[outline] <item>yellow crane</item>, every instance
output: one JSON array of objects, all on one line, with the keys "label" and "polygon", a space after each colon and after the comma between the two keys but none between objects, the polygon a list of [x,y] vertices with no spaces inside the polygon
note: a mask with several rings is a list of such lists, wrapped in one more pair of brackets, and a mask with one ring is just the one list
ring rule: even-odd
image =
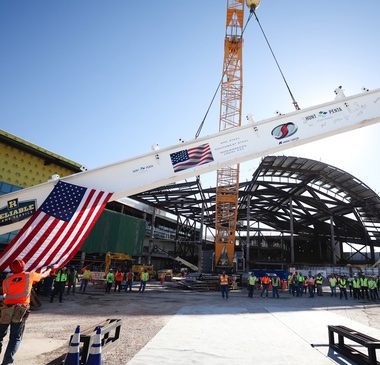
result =
[{"label": "yellow crane", "polygon": [[[219,121],[219,131],[230,129],[241,125],[243,76],[242,55],[244,20],[244,0],[227,0],[226,32],[224,46],[224,55],[223,72],[221,84],[220,116]],[[218,272],[224,269],[233,269],[233,264],[239,189],[239,175],[240,165],[239,164],[229,167],[225,167],[217,170],[216,195],[215,228],[215,268]],[[260,4],[260,0],[247,0],[246,4],[251,10],[255,10]],[[235,144],[239,141],[230,141],[231,145]]]}]

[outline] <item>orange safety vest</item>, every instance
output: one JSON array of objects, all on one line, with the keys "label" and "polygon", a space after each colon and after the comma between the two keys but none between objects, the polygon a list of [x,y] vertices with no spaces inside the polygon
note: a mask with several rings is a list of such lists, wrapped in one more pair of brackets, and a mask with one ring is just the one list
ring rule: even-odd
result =
[{"label": "orange safety vest", "polygon": [[115,275],[115,280],[118,281],[122,281],[123,277],[124,276],[122,272],[116,272]]},{"label": "orange safety vest", "polygon": [[261,282],[264,284],[269,284],[271,281],[272,280],[268,277],[263,277],[262,279],[261,277]]},{"label": "orange safety vest", "polygon": [[227,275],[224,275],[220,276],[220,285],[228,285],[228,277]]},{"label": "orange safety vest", "polygon": [[30,291],[31,293],[33,283],[41,280],[43,275],[35,272],[22,272],[20,273],[11,275],[4,280],[2,284],[3,291],[6,295],[3,301],[6,305],[22,304],[28,306],[30,302]]},{"label": "orange safety vest", "polygon": [[83,272],[82,280],[90,280],[91,278],[91,271],[87,269],[86,268]]}]

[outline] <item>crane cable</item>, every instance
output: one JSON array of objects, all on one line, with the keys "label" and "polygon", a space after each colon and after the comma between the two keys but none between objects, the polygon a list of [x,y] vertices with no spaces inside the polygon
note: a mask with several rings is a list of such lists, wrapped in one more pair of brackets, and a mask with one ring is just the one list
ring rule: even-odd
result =
[{"label": "crane cable", "polygon": [[[284,75],[275,55],[269,42],[259,20],[256,14],[254,6],[252,7],[247,21],[243,29],[240,40],[235,49],[236,51],[239,44],[243,38],[243,35],[249,22],[253,15],[254,15],[259,26],[275,61],[278,68],[286,86],[291,97],[294,106],[296,110],[300,110],[300,108],[292,93]],[[221,79],[217,87],[209,105],[202,121],[195,135],[196,140],[199,136],[212,105],[219,90],[223,81],[223,79],[232,60],[232,56],[235,55],[233,51],[231,56],[224,71],[223,71]]]},{"label": "crane cable", "polygon": [[226,67],[223,71],[222,76],[213,96],[207,110],[201,123],[196,133],[195,138],[196,139],[199,137],[205,121],[217,94],[222,84],[224,78],[226,74],[228,68],[233,58],[233,57],[237,50],[243,38],[243,35],[248,24],[252,16],[252,12],[251,12],[245,25],[242,31],[241,36],[235,47],[235,48],[231,53],[231,55],[227,63]]},{"label": "crane cable", "polygon": [[266,41],[269,48],[275,61],[278,68],[284,81],[290,95],[292,99],[293,103],[294,106],[296,110],[300,110],[300,108],[292,93],[284,75],[279,64],[275,55],[270,44],[262,27],[254,9],[251,9],[251,14],[253,13],[260,28]]}]

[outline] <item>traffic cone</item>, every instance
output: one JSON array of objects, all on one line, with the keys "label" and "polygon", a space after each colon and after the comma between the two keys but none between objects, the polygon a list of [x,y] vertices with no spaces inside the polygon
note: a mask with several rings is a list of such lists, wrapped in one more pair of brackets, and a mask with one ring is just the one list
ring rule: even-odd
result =
[{"label": "traffic cone", "polygon": [[79,347],[80,343],[80,328],[79,324],[76,328],[75,332],[70,342],[69,349],[68,353],[67,353],[65,358],[64,365],[79,365],[80,355]]},{"label": "traffic cone", "polygon": [[100,365],[102,364],[101,351],[101,345],[102,347],[101,340],[101,328],[102,327],[98,326],[96,334],[94,337],[94,341],[92,345],[91,346],[89,356],[86,365]]}]

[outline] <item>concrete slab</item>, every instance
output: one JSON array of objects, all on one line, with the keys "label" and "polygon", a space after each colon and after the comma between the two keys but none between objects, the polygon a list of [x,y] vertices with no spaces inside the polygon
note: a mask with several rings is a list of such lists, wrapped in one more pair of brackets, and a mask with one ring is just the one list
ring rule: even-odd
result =
[{"label": "concrete slab", "polygon": [[[348,363],[341,356],[337,356],[329,351],[327,331],[327,324],[342,324],[359,330],[365,330],[369,334],[368,328],[339,315],[322,310],[305,310],[298,308],[264,307],[259,308],[253,313],[246,308],[238,306],[227,307],[222,305],[218,307],[213,306],[197,307],[183,307],[169,322],[127,365],[140,365],[149,363],[162,364],[222,365],[227,363],[244,365],[253,364],[270,364],[283,365],[303,363],[307,361],[308,365],[319,365],[337,363],[341,364]],[[380,330],[371,329],[371,335],[380,338]]]}]

